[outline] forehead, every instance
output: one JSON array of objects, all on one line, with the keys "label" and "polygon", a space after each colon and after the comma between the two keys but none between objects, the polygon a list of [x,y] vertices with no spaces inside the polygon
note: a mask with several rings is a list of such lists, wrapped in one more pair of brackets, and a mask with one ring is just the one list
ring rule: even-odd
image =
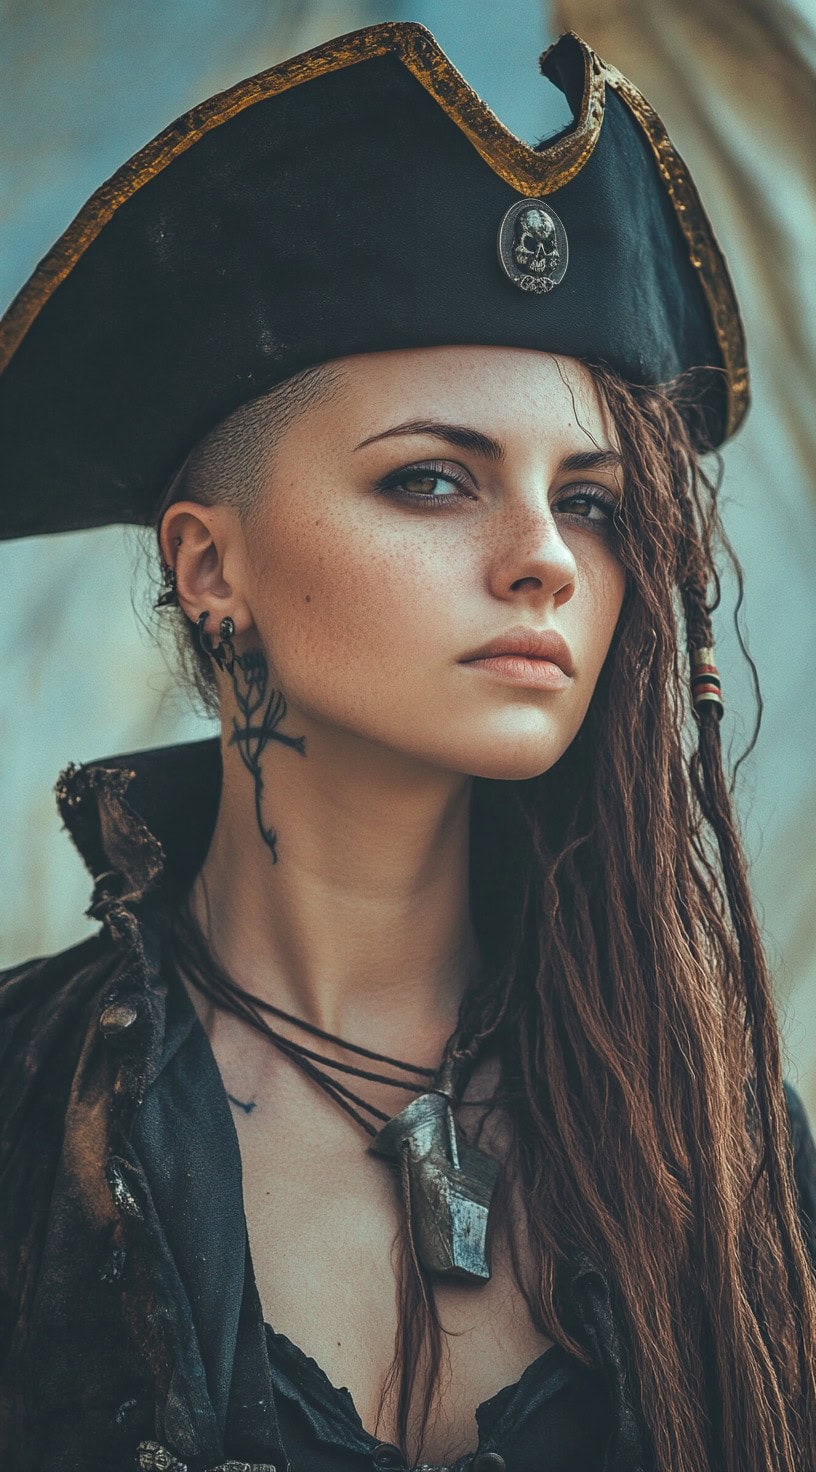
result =
[{"label": "forehead", "polygon": [[580,360],[524,349],[459,345],[359,355],[337,360],[333,394],[322,407],[329,418],[360,438],[377,433],[387,423],[435,419],[470,425],[500,439],[512,453],[513,448],[553,440],[570,449],[603,448],[617,445],[614,423],[590,370]]}]

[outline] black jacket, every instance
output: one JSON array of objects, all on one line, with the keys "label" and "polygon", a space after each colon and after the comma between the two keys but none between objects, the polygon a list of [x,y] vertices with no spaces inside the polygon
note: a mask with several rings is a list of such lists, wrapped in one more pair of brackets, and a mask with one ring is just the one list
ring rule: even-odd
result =
[{"label": "black jacket", "polygon": [[[184,1464],[193,1472],[222,1466],[286,1469],[268,1369],[261,1308],[249,1261],[241,1201],[239,1149],[214,1065],[200,1086],[198,1117],[178,1122],[184,1142],[162,1140],[151,1098],[182,1025],[172,1015],[162,957],[167,915],[201,866],[216,817],[221,775],[219,744],[213,739],[67,769],[56,786],[63,819],[96,882],[89,913],[102,922],[98,933],[67,951],[14,968],[0,977],[0,1467],[9,1472],[111,1472]],[[572,1324],[605,1378],[613,1413],[613,1431],[606,1454],[606,1472],[652,1472],[613,1288],[594,1263],[576,1256],[563,1285]],[[803,1226],[816,1260],[816,1150],[800,1100],[786,1084]]]}]

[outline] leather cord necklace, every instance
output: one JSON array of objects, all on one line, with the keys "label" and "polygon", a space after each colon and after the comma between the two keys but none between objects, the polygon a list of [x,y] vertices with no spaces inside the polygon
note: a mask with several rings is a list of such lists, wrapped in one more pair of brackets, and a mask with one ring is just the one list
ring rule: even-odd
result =
[{"label": "leather cord necklace", "polygon": [[[422,1268],[436,1276],[482,1282],[489,1279],[489,1211],[499,1171],[498,1163],[483,1150],[470,1145],[453,1115],[460,1093],[462,1072],[449,1043],[440,1069],[424,1068],[342,1039],[241,988],[211,957],[202,930],[187,909],[176,916],[171,932],[171,949],[177,969],[215,1006],[232,1013],[262,1035],[353,1118],[371,1139],[370,1151],[398,1164],[410,1243]],[[415,1097],[398,1113],[391,1117],[345,1083],[338,1075],[402,1089]],[[312,1037],[329,1043],[355,1058],[391,1068],[392,1075],[352,1062],[333,1058],[283,1033],[271,1024],[270,1016],[283,1021]]]},{"label": "leather cord necklace", "polygon": [[[328,1068],[362,1080],[388,1085],[416,1094],[436,1077],[437,1070],[419,1067],[348,1042],[338,1036],[326,1031],[243,989],[225,976],[190,975],[193,985],[214,1004],[236,1015],[260,1032],[279,1050],[294,1062],[372,1137],[377,1135],[379,1126],[372,1123],[373,1118],[384,1123],[391,1117],[324,1070]],[[304,1045],[276,1030],[264,1017],[264,1013],[274,1016],[353,1055],[386,1065],[403,1073],[407,1077],[393,1077],[330,1057]]]}]

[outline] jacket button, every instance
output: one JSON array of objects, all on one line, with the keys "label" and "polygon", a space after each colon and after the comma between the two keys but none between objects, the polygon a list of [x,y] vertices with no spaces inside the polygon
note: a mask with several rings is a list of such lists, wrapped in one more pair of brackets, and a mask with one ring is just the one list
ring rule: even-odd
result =
[{"label": "jacket button", "polygon": [[138,1016],[138,1009],[134,1003],[129,1001],[123,1001],[110,1004],[104,1008],[100,1016],[100,1028],[105,1038],[112,1038],[117,1036],[133,1025]]},{"label": "jacket button", "polygon": [[472,1466],[472,1472],[506,1472],[506,1464],[504,1458],[499,1454],[495,1452],[485,1452],[477,1454]]},{"label": "jacket button", "polygon": [[402,1453],[396,1445],[389,1443],[379,1443],[374,1450],[372,1456],[373,1463],[378,1472],[405,1472],[406,1464]]}]

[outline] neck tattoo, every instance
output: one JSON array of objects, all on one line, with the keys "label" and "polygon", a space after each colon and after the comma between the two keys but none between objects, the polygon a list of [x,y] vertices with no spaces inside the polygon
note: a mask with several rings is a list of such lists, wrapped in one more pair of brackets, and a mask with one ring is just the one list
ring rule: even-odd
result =
[{"label": "neck tattoo", "polygon": [[253,778],[256,822],[262,838],[271,853],[273,863],[277,862],[277,836],[274,828],[267,826],[263,817],[263,796],[264,788],[261,758],[269,741],[274,740],[305,756],[305,736],[293,737],[278,729],[287,715],[287,703],[282,691],[269,687],[269,669],[266,657],[262,650],[257,649],[238,654],[230,637],[223,638],[218,646],[213,647],[203,628],[209,614],[203,612],[196,624],[199,646],[230,678],[240,719],[233,716],[230,744],[236,747],[245,767]]},{"label": "neck tattoo", "polygon": [[[457,1033],[449,1042],[439,1070],[421,1068],[344,1041],[241,989],[213,960],[199,927],[188,912],[175,931],[176,957],[191,982],[216,1005],[231,1012],[259,1031],[341,1108],[371,1137],[370,1150],[397,1166],[412,1252],[424,1270],[436,1276],[478,1283],[490,1279],[488,1217],[500,1169],[492,1156],[468,1143],[454,1115],[468,1071],[475,1061],[466,1051],[457,1051]],[[269,688],[268,662],[260,649],[238,655],[229,636],[214,648],[203,628],[209,615],[204,612],[196,624],[199,646],[230,678],[240,719],[233,716],[231,741],[253,779],[256,819],[263,841],[277,863],[277,834],[264,820],[262,806],[264,788],[261,759],[268,742],[273,739],[305,756],[305,736],[293,737],[278,729],[288,713],[283,692]],[[392,1118],[345,1084],[338,1074],[404,1089],[415,1097]],[[267,1019],[271,1014],[351,1055],[390,1067],[397,1072],[388,1075],[328,1056],[276,1030]],[[228,1094],[230,1102],[249,1116],[256,1105]]]}]

